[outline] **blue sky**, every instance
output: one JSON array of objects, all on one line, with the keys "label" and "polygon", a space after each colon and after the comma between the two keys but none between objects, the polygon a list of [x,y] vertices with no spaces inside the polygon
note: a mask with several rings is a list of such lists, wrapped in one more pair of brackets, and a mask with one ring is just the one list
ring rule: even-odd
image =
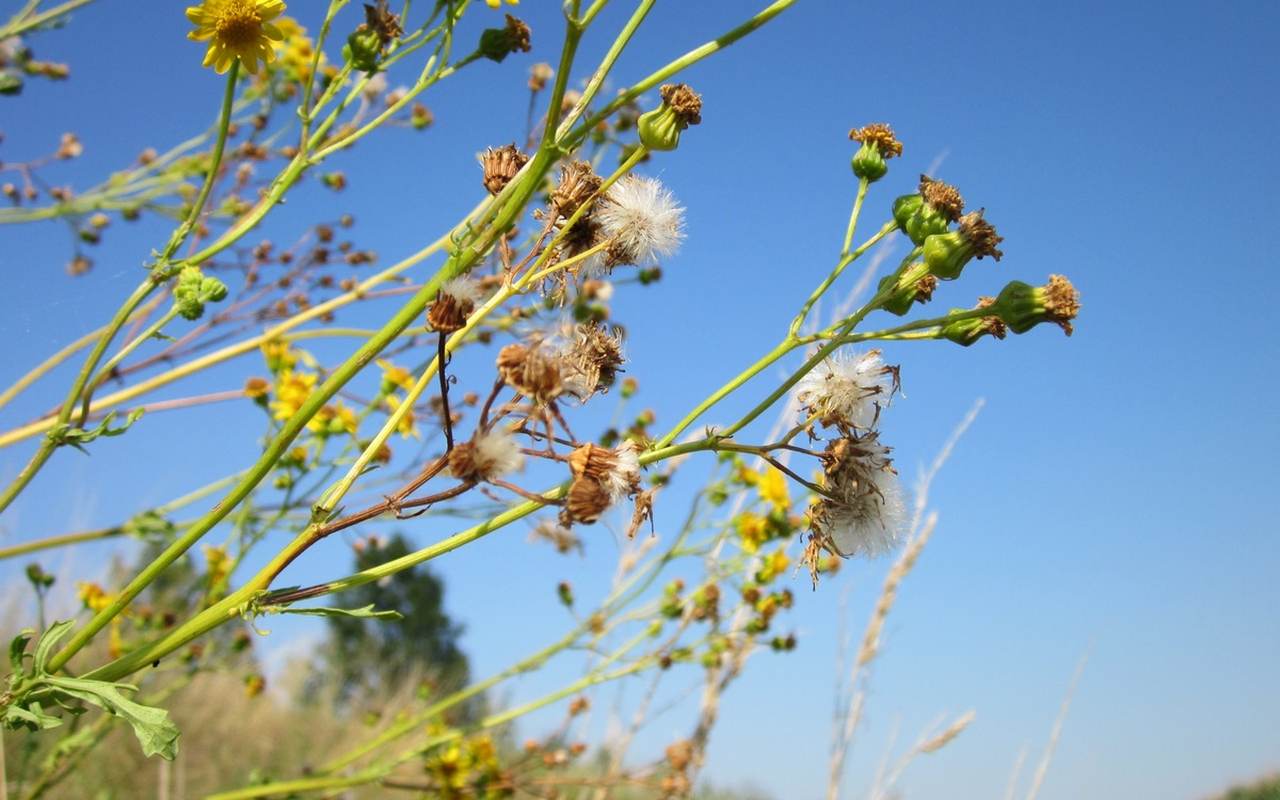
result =
[{"label": "blue sky", "polygon": [[[901,724],[900,747],[939,712],[977,709],[977,721],[952,747],[916,763],[902,783],[910,797],[999,797],[1020,747],[1037,759],[1076,661],[1092,651],[1042,798],[1197,797],[1280,765],[1278,530],[1269,506],[1280,434],[1275,324],[1269,306],[1280,285],[1268,255],[1279,212],[1278,7],[1272,3],[897,4],[803,1],[760,33],[685,74],[705,98],[704,120],[672,155],[647,164],[688,207],[689,240],[656,289],[621,293],[614,310],[630,326],[629,350],[644,402],[668,422],[773,344],[837,251],[853,190],[847,129],[869,121],[891,121],[907,149],[868,200],[867,230],[932,162],[1006,237],[1002,262],[977,264],[934,302],[961,306],[1015,278],[1036,282],[1063,272],[1082,290],[1084,307],[1073,339],[1048,329],[963,350],[945,343],[906,343],[885,351],[902,369],[906,394],[883,423],[905,478],[928,460],[977,397],[988,403],[933,488],[941,527],[904,589],[890,625],[847,781],[851,797],[866,791],[890,729]],[[69,83],[33,82],[23,97],[0,103],[0,160],[20,160],[49,150],[64,129],[80,133],[86,155],[50,178],[84,185],[131,160],[143,146],[177,142],[212,119],[222,83],[200,65],[178,4],[147,4],[147,17],[121,0],[101,0],[34,44],[40,57],[72,63]],[[339,199],[308,185],[262,234],[285,241],[320,213],[356,212],[358,241],[392,260],[415,250],[476,200],[475,151],[522,135],[524,67],[558,53],[557,4],[526,0],[519,9],[535,29],[534,53],[470,70],[426,99],[438,121],[426,135],[391,129],[337,161],[353,184]],[[817,797],[824,779],[841,592],[849,581],[859,631],[886,564],[858,565],[812,594],[797,575],[799,651],[779,661],[765,654],[728,698],[708,774],[724,783],[750,782],[783,797]],[[64,452],[0,521],[3,542],[112,522],[250,462],[260,422],[251,408],[224,406],[197,414],[157,414],[124,438],[96,444],[91,459]],[[61,270],[70,253],[66,229],[51,223],[0,230],[2,385],[106,317],[139,278],[138,266],[166,232],[156,225],[112,226],[91,275],[75,281]],[[532,551],[517,528],[437,562],[478,672],[489,672],[563,628],[549,585],[564,578],[589,591],[606,582],[613,546],[603,530],[582,561]],[[660,3],[615,73],[623,83],[720,32],[763,2]],[[69,377],[61,372],[0,415],[6,429],[48,406]],[[157,399],[236,386],[251,369],[243,364],[156,394]],[[629,4],[616,0],[584,47],[584,66],[604,50]],[[300,580],[345,572],[349,554],[341,547],[300,565]],[[685,731],[685,716],[660,718],[642,754]],[[0,476],[12,476],[27,457],[30,443],[0,452]],[[91,575],[104,550],[46,564]],[[453,530],[436,520],[408,531],[425,543]],[[749,407],[768,388],[763,381],[712,419]],[[674,494],[658,523],[674,528],[684,509]],[[298,0],[290,8],[314,28],[317,10]],[[512,689],[516,699],[553,685],[531,680]]]}]

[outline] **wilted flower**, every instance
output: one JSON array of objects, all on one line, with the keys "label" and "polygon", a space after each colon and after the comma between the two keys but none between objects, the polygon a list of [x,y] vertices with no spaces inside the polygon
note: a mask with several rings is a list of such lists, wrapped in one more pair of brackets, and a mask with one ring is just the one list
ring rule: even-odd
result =
[{"label": "wilted flower", "polygon": [[203,66],[212,66],[218,74],[225,74],[235,60],[239,59],[245,70],[251,74],[257,72],[258,62],[269,63],[276,57],[271,41],[283,40],[283,33],[270,22],[286,10],[283,0],[204,0],[200,5],[186,8],[186,16],[197,28],[187,35],[192,40],[209,42]]},{"label": "wilted flower", "polygon": [[506,384],[538,403],[545,403],[553,400],[561,394],[564,389],[559,357],[537,342],[531,345],[513,343],[502,348],[496,361],[499,375]]},{"label": "wilted flower", "polygon": [[427,316],[428,322],[437,331],[447,333],[457,331],[465,326],[467,318],[474,310],[481,298],[482,292],[479,282],[466,276],[460,276],[442,283]]},{"label": "wilted flower", "polygon": [[884,364],[878,351],[873,350],[859,354],[838,353],[829,357],[803,377],[795,387],[796,397],[811,416],[815,414],[824,425],[838,425],[867,430],[874,426],[881,409],[887,406],[896,386],[896,368]]},{"label": "wilted flower", "polygon": [[558,553],[565,554],[573,550],[582,551],[582,543],[578,536],[569,528],[548,519],[540,522],[533,530],[530,536],[530,540],[541,540],[549,542],[554,546]]},{"label": "wilted flower", "polygon": [[565,391],[584,401],[598,391],[606,391],[615,382],[617,372],[625,361],[622,352],[621,337],[616,328],[611,331],[593,322],[573,326],[569,339],[561,348],[562,376]]},{"label": "wilted flower", "polygon": [[488,148],[479,158],[483,171],[483,185],[491,195],[497,195],[518,173],[528,160],[528,156],[524,154],[513,143],[496,148]]},{"label": "wilted flower", "polygon": [[609,190],[607,203],[596,212],[605,237],[610,241],[607,257],[608,265],[627,264],[649,264],[676,251],[684,237],[683,222],[684,209],[677,204],[672,194],[656,179],[633,176],[626,176]]},{"label": "wilted flower", "polygon": [[575,479],[586,478],[594,480],[605,489],[611,502],[616,502],[638,490],[640,478],[637,446],[632,442],[628,441],[614,449],[605,448],[594,444],[586,444],[573,451],[569,457],[570,470]]}]

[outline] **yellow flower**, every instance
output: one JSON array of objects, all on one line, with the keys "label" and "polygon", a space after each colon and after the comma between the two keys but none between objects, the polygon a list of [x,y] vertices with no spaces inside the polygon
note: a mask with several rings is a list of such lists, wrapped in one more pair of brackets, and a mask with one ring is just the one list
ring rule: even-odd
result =
[{"label": "yellow flower", "polygon": [[411,390],[415,382],[413,375],[406,369],[383,359],[379,359],[375,361],[382,370],[383,392],[390,392],[393,388],[398,387],[406,391]]},{"label": "yellow flower", "polygon": [[263,342],[260,347],[267,365],[272,372],[290,369],[297,363],[297,356],[287,341],[279,340],[269,340]]},{"label": "yellow flower", "polygon": [[790,560],[782,550],[777,550],[765,558],[761,567],[756,576],[757,581],[761,583],[768,583],[785,572],[790,564]]},{"label": "yellow flower", "polygon": [[202,66],[212,66],[218,74],[225,74],[237,58],[251,75],[257,72],[258,62],[269,63],[276,57],[271,42],[283,38],[281,31],[270,22],[285,10],[284,0],[203,0],[200,5],[186,8],[186,16],[196,28],[187,35],[191,40],[210,42]]},{"label": "yellow flower", "polygon": [[286,420],[293,416],[307,400],[316,382],[316,375],[312,373],[301,373],[286,369],[277,376],[275,395],[277,399],[270,403],[275,420]]},{"label": "yellow flower", "polygon": [[358,426],[358,417],[351,408],[340,403],[330,405],[324,405],[308,422],[308,428],[315,432],[327,435],[345,432],[354,435]]},{"label": "yellow flower", "polygon": [[764,517],[748,512],[738,516],[734,524],[742,541],[742,547],[745,552],[750,553],[756,552],[761,544],[768,540],[767,523]]},{"label": "yellow flower", "polygon": [[[314,44],[304,28],[293,17],[283,16],[275,23],[282,36],[282,41],[271,43],[281,67],[290,79],[304,81],[309,77],[315,54]],[[320,62],[322,67],[327,66],[324,54],[321,54]]]},{"label": "yellow flower", "polygon": [[783,473],[775,468],[768,468],[760,477],[757,484],[758,490],[761,498],[779,510],[786,510],[790,504],[787,482]]},{"label": "yellow flower", "polygon": [[[500,8],[502,0],[485,0],[486,4],[491,8],[496,9]],[[510,5],[518,5],[519,0],[505,0]]]},{"label": "yellow flower", "polygon": [[91,582],[79,582],[77,585],[79,598],[87,609],[96,613],[110,605],[112,598],[99,584]]},{"label": "yellow flower", "polygon": [[[397,425],[397,432],[406,437],[420,438],[420,437],[412,407],[408,407],[399,421]],[[389,395],[384,399],[390,411],[393,415],[401,406],[403,402],[397,395]]]},{"label": "yellow flower", "polygon": [[203,550],[208,570],[209,586],[214,587],[221,586],[229,576],[233,564],[230,556],[225,546],[214,546],[204,545]]}]

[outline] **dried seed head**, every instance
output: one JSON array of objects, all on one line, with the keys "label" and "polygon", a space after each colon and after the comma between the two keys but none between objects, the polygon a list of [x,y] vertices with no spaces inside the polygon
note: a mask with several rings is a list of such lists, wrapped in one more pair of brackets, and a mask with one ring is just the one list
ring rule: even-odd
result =
[{"label": "dried seed head", "polygon": [[[879,444],[876,434],[872,433],[861,437],[845,437],[830,442],[823,455],[824,481],[827,494],[810,510],[810,521],[821,543],[843,556],[863,555],[874,556],[890,551],[900,542],[905,518],[905,510],[895,472],[888,457],[889,449]],[[816,563],[814,553],[805,553],[810,564]]]},{"label": "dried seed head", "polygon": [[491,195],[498,195],[528,161],[528,156],[524,155],[513,143],[496,148],[489,148],[479,157],[483,170],[483,185]]},{"label": "dried seed head", "polygon": [[543,90],[547,84],[554,76],[554,71],[550,64],[546,63],[537,63],[530,68],[529,75],[529,86],[530,90],[535,92]]},{"label": "dried seed head", "polygon": [[579,522],[589,524],[596,522],[613,501],[609,492],[597,479],[584,475],[574,479],[570,485],[560,517],[561,523],[566,526]]},{"label": "dried seed head", "polygon": [[594,171],[589,161],[576,161],[562,166],[558,185],[551,195],[551,205],[562,217],[569,217],[601,187],[602,179]]},{"label": "dried seed head", "polygon": [[604,233],[611,243],[606,254],[606,264],[611,267],[620,264],[648,265],[675,252],[684,238],[684,209],[678,205],[673,195],[658,180],[628,175],[610,189],[607,203],[596,213]]},{"label": "dried seed head", "polygon": [[450,474],[459,480],[479,482],[493,479],[520,469],[523,464],[523,456],[516,441],[507,431],[496,430],[479,434],[470,441],[457,444],[449,453],[448,464]]},{"label": "dried seed head", "polygon": [[393,40],[403,35],[403,30],[398,16],[388,9],[388,0],[378,0],[377,5],[364,4],[366,20],[365,24],[369,29],[376,33],[383,48]]},{"label": "dried seed head", "polygon": [[618,370],[625,362],[622,352],[621,337],[616,328],[611,331],[593,321],[575,326],[571,339],[561,350],[565,390],[584,402],[597,391],[604,393],[614,384]]},{"label": "dried seed head", "polygon": [[609,449],[593,444],[586,444],[574,450],[570,455],[568,462],[573,478],[590,478],[604,487],[613,502],[638,491],[640,479],[639,473],[638,450],[633,442],[626,442],[615,449]]},{"label": "dried seed head", "polygon": [[442,284],[432,305],[428,311],[427,320],[433,329],[442,333],[451,333],[464,327],[468,316],[473,312],[481,297],[481,290],[478,282],[465,276],[460,276]]},{"label": "dried seed head", "polygon": [[932,275],[925,275],[916,282],[915,287],[916,290],[915,301],[922,304],[929,302],[932,298],[933,293],[936,289],[938,284],[938,279]]},{"label": "dried seed head", "polygon": [[882,158],[886,159],[902,155],[903,145],[897,140],[891,127],[884,123],[872,123],[860,128],[855,128],[850,131],[849,138],[863,144],[869,144],[876,148]]},{"label": "dried seed head", "polygon": [[973,249],[973,254],[978,260],[990,255],[998,262],[1004,253],[996,247],[1004,239],[997,234],[995,228],[983,218],[985,209],[980,209],[975,212],[971,212],[960,217],[958,229],[960,234],[969,242]]},{"label": "dried seed head", "polygon": [[700,124],[701,120],[702,100],[701,96],[686,84],[667,84],[660,87],[660,95],[664,103],[672,109],[682,128],[687,126]]},{"label": "dried seed head", "polygon": [[920,178],[919,193],[926,203],[945,217],[948,221],[953,222],[959,219],[964,207],[964,201],[958,190],[954,187],[944,182],[932,179],[922,174]]},{"label": "dried seed head", "polygon": [[881,411],[887,407],[898,385],[898,368],[884,363],[876,349],[864,353],[854,354],[837,353],[829,357],[803,377],[795,386],[796,398],[809,415],[816,415],[822,424],[861,429],[871,429],[877,423]]},{"label": "dried seed head", "polygon": [[547,403],[562,394],[563,386],[559,359],[540,345],[528,345],[513,343],[502,348],[496,362],[499,375],[506,384],[537,403]]}]

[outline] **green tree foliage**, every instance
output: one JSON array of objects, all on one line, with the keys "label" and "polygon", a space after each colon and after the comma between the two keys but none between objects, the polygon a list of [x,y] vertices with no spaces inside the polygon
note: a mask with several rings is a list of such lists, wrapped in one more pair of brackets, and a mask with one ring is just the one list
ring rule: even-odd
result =
[{"label": "green tree foliage", "polygon": [[[463,629],[444,610],[444,582],[423,565],[396,573],[382,581],[366,584],[344,594],[344,607],[354,609],[370,605],[379,610],[395,610],[403,616],[399,620],[329,617],[328,678],[334,682],[340,702],[359,696],[389,692],[415,679],[432,687],[457,687],[465,684],[469,677],[468,659],[457,643]],[[387,540],[368,539],[356,554],[355,568],[361,570],[404,556],[414,549],[400,533]]]}]

